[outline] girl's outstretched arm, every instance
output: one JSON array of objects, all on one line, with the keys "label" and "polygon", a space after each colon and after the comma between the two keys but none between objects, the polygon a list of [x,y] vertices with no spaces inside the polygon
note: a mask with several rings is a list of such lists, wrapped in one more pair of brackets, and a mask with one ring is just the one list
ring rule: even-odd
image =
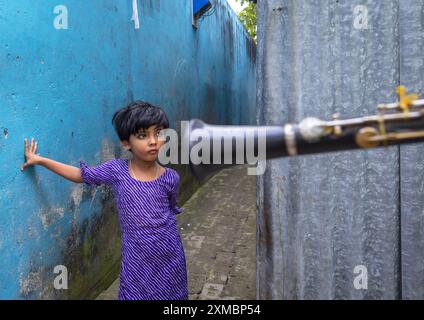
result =
[{"label": "girl's outstretched arm", "polygon": [[69,180],[76,183],[84,183],[81,175],[81,169],[73,166],[69,165],[43,157],[39,154],[36,154],[37,148],[37,142],[32,137],[30,146],[28,146],[28,142],[25,137],[24,142],[25,150],[24,148],[26,162],[20,167],[22,171],[28,167],[32,165],[40,165]]}]

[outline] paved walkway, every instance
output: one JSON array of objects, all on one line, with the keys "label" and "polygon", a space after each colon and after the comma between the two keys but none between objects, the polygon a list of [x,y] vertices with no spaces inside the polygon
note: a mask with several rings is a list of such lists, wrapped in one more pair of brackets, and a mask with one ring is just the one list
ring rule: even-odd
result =
[{"label": "paved walkway", "polygon": [[[236,166],[221,171],[200,188],[183,206],[183,212],[178,217],[178,222],[187,260],[190,300],[227,299],[255,299],[256,247],[256,176],[247,176],[247,166]],[[119,285],[119,278],[96,299],[116,299]]]}]

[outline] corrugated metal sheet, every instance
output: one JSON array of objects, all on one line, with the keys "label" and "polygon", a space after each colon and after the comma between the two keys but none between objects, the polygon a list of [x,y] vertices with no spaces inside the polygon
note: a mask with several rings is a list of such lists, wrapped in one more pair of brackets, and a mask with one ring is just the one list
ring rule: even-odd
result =
[{"label": "corrugated metal sheet", "polygon": [[[380,299],[423,298],[423,198],[423,145],[367,151],[354,151],[269,161],[266,173],[258,179],[258,192],[257,297],[263,299]],[[258,47],[258,100],[259,110],[257,120],[259,125],[279,125],[312,116],[328,119],[337,111],[344,118],[375,113],[377,104],[396,101],[395,88],[401,82],[416,91],[423,92],[423,1],[392,0],[386,1],[317,1],[264,0],[259,2]],[[366,267],[368,274],[367,289],[356,289],[353,282],[360,274],[354,272],[357,265]]]},{"label": "corrugated metal sheet", "polygon": [[[401,206],[401,247],[402,299],[424,299],[424,147],[420,145],[411,145],[400,148]],[[423,16],[424,10],[424,2],[420,0],[400,1],[400,30],[401,38],[400,81],[413,91],[418,92],[424,95],[424,20]]]}]

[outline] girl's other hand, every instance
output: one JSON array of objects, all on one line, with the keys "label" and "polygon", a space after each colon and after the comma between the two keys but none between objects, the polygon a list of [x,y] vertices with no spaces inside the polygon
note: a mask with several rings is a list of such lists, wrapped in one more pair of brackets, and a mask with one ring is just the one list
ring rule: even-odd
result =
[{"label": "girl's other hand", "polygon": [[25,145],[24,152],[26,161],[25,162],[21,167],[22,172],[27,167],[36,164],[40,157],[40,155],[36,154],[38,143],[33,139],[35,138],[31,138],[31,142],[30,146],[28,146],[28,142],[26,138],[24,140],[24,147]]}]

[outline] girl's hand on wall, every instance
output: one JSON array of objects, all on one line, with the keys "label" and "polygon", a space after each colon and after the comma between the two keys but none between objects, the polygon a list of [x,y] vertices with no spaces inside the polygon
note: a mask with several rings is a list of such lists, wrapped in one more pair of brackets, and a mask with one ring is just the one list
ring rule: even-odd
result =
[{"label": "girl's hand on wall", "polygon": [[26,138],[24,140],[24,147],[25,145],[24,151],[26,162],[21,166],[21,170],[25,170],[26,167],[36,164],[41,155],[37,154],[36,154],[38,143],[33,139],[35,138],[31,138],[31,142],[30,146],[28,146],[28,142]]}]

